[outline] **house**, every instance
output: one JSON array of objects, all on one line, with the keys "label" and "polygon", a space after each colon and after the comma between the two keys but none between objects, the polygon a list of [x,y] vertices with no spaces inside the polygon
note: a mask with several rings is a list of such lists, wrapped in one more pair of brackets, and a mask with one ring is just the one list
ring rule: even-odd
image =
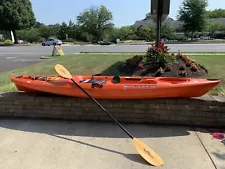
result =
[{"label": "house", "polygon": [[[134,26],[138,28],[138,27],[143,26],[147,27],[151,27],[155,29],[156,29],[156,22],[150,17],[143,19],[139,21],[136,21],[134,25]],[[162,23],[162,25],[166,25],[165,24],[174,29],[179,30],[182,26],[182,22],[174,20],[174,19],[168,17],[168,18],[165,19]]]},{"label": "house", "polygon": [[[156,28],[156,23],[151,16],[150,16],[146,17],[146,18],[135,22],[134,26],[137,28],[141,26],[150,27],[154,28],[155,30]],[[181,30],[182,28],[183,23],[177,20],[175,20],[169,17],[168,17],[162,22],[162,26],[163,25],[167,24],[170,28],[172,28],[176,30]],[[225,25],[225,18],[212,18],[210,19],[209,17],[208,22],[214,23],[212,22],[218,22],[220,24]]]}]

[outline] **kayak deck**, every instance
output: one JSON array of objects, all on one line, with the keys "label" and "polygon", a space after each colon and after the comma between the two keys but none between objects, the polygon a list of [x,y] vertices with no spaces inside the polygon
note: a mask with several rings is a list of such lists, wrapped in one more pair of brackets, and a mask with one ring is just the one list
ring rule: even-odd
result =
[{"label": "kayak deck", "polygon": [[[99,76],[87,76],[78,75],[72,77],[81,87],[92,95],[92,97],[102,99],[123,99],[160,98],[183,97],[197,97],[201,96],[205,94],[218,84],[221,82],[217,79],[213,80],[208,79],[186,78],[164,77],[147,77],[143,78],[139,77]],[[32,92],[43,92],[55,94],[60,95],[87,98],[86,94],[75,85],[71,80],[58,76],[53,76],[22,76],[18,77],[14,76],[11,77],[11,81],[16,85],[17,89],[21,91]]]}]

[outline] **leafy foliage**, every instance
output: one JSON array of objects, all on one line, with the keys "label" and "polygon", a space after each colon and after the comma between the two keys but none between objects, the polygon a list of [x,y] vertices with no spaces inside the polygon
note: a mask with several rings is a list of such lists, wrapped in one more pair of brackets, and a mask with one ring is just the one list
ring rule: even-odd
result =
[{"label": "leafy foliage", "polygon": [[222,29],[222,24],[221,24],[218,22],[213,22],[209,23],[207,28],[210,33],[211,37],[212,36],[218,31],[221,31]]},{"label": "leafy foliage", "polygon": [[13,44],[13,43],[10,39],[6,39],[4,42],[4,44],[11,45],[9,44]]},{"label": "leafy foliage", "polygon": [[0,28],[6,30],[17,30],[27,28],[29,28],[35,24],[35,19],[34,14],[32,8],[31,2],[28,0],[10,0],[4,1],[6,0],[0,0]]},{"label": "leafy foliage", "polygon": [[155,38],[156,34],[156,33],[155,29],[148,27],[141,27],[137,30],[137,34],[140,38],[148,40],[153,40]]},{"label": "leafy foliage", "polygon": [[218,8],[220,9],[211,10],[207,11],[207,17],[212,18],[225,18],[225,9],[224,9]]},{"label": "leafy foliage", "polygon": [[61,25],[59,24],[54,24],[52,25],[48,25],[48,26],[50,30],[49,36],[52,37],[57,37],[58,34],[60,30]]},{"label": "leafy foliage", "polygon": [[17,42],[17,38],[15,32],[15,30],[18,30],[32,27],[35,23],[36,20],[33,12],[31,2],[28,0],[0,0],[0,29],[3,30],[13,30],[15,38],[16,43]]},{"label": "leafy foliage", "polygon": [[[75,43],[79,41],[96,43],[102,40],[110,41],[116,43],[116,39],[125,40],[139,40],[154,41],[156,36],[156,32],[155,28],[144,26],[143,25],[136,27],[135,25],[123,26],[119,28],[114,26],[112,22],[112,13],[103,6],[95,7],[90,7],[89,9],[85,10],[77,16],[77,23],[70,20],[69,23],[64,22],[51,25],[46,25],[35,20],[32,12],[25,16],[26,12],[20,10],[24,8],[22,4],[30,0],[19,0],[14,3],[15,0],[0,0],[0,30],[7,30],[2,33],[5,40],[11,38],[10,29],[17,29],[16,33],[18,33],[18,38],[28,42],[37,42],[49,38],[58,38],[64,41],[70,41]],[[204,0],[184,0],[183,5],[179,12],[179,19],[184,22],[184,28],[179,28],[173,29],[166,23],[162,24],[161,31],[161,38],[165,38],[169,40],[187,40],[187,37],[193,37],[193,32],[198,36],[207,35],[216,38],[225,38],[225,27],[218,22],[214,21],[206,22],[206,18],[224,17],[222,8],[211,11],[205,11],[205,5]],[[27,2],[28,6],[25,10],[29,11],[33,9]],[[146,14],[146,19],[151,19],[151,13]],[[185,31],[185,35],[180,34],[176,34],[176,32],[182,32]],[[203,30],[203,32],[197,35],[196,31],[200,31]],[[19,10],[15,12],[14,8]],[[8,12],[5,12],[6,8]],[[25,22],[29,21],[29,23]]]},{"label": "leafy foliage", "polygon": [[153,62],[157,62],[163,67],[167,64],[171,62],[175,62],[176,60],[176,56],[175,58],[174,54],[171,54],[167,51],[169,51],[168,46],[165,45],[164,42],[161,41],[159,47],[155,46],[155,43],[152,43],[151,47],[148,48],[146,54],[146,56],[144,58],[144,62],[147,63]]},{"label": "leafy foliage", "polygon": [[78,25],[85,31],[91,35],[93,36],[93,38],[98,40],[102,39],[105,32],[105,31],[109,30],[113,28],[112,19],[113,19],[112,14],[105,6],[101,6],[99,7],[92,7],[87,10],[84,11],[84,12],[77,16]]},{"label": "leafy foliage", "polygon": [[63,22],[60,27],[58,34],[58,38],[61,39],[66,39],[66,35],[68,32],[68,25],[64,22]]},{"label": "leafy foliage", "polygon": [[44,39],[48,39],[51,35],[51,31],[49,27],[44,25],[39,28],[39,32],[40,36],[44,38]]},{"label": "leafy foliage", "polygon": [[135,33],[134,29],[130,26],[124,26],[120,28],[119,31],[118,37],[121,39],[130,39],[128,37],[135,34]]},{"label": "leafy foliage", "polygon": [[180,8],[178,16],[178,20],[183,22],[183,26],[184,30],[188,32],[192,32],[192,39],[193,37],[193,33],[196,31],[200,31],[204,30],[207,22],[206,21],[206,8],[207,4],[205,0],[184,0],[181,7]]},{"label": "leafy foliage", "polygon": [[161,31],[161,36],[162,38],[166,38],[170,40],[174,40],[175,38],[175,30],[171,28],[166,24],[164,24],[163,26],[162,24]]},{"label": "leafy foliage", "polygon": [[28,30],[19,30],[17,31],[17,35],[18,39],[21,39],[26,42],[31,42],[29,43],[37,42],[40,38],[39,30],[36,28],[32,28]]}]

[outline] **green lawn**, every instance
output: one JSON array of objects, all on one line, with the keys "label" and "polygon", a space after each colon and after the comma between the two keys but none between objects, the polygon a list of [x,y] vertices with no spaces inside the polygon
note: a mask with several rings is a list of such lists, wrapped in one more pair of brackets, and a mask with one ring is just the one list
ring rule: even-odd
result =
[{"label": "green lawn", "polygon": [[209,92],[210,95],[220,95],[225,96],[225,75],[224,71],[225,67],[225,55],[197,55],[195,56],[190,56],[191,59],[198,61],[198,62],[206,67],[209,73],[206,77],[207,78],[217,78],[221,79],[221,82],[216,88]]},{"label": "green lawn", "polygon": [[[107,54],[78,54],[72,55],[60,56],[55,59],[49,60],[22,68],[14,70],[8,72],[4,72],[0,73],[0,91],[16,91],[14,84],[10,80],[10,76],[15,75],[47,75],[51,74],[53,75],[57,75],[54,69],[55,64],[59,63],[65,66],[71,73],[71,74],[90,75],[101,73],[105,75],[125,75],[118,72],[116,68],[119,65],[127,59],[135,55],[135,54],[129,53],[125,54],[119,53],[115,54],[109,53]],[[223,55],[195,55],[197,56],[191,55],[190,57],[195,60],[198,61],[208,69],[209,75],[205,78],[218,78],[222,79],[222,83],[212,90],[209,94],[214,95],[225,95],[225,74],[223,69],[225,68],[225,54]]]}]

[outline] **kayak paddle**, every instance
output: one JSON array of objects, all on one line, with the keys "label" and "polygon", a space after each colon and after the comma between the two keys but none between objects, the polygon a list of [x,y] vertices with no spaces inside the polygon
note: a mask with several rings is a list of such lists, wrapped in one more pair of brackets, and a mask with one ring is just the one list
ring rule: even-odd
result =
[{"label": "kayak paddle", "polygon": [[59,64],[56,64],[55,67],[56,72],[61,76],[67,79],[69,79],[79,88],[90,98],[105,112],[123,129],[129,136],[133,141],[134,146],[135,144],[136,149],[139,153],[146,161],[155,166],[161,166],[165,163],[164,162],[160,156],[158,155],[151,149],[146,145],[143,143],[138,139],[132,136],[117,120],[104,108],[87,92],[79,85],[73,80],[72,76],[68,70],[66,68]]}]

